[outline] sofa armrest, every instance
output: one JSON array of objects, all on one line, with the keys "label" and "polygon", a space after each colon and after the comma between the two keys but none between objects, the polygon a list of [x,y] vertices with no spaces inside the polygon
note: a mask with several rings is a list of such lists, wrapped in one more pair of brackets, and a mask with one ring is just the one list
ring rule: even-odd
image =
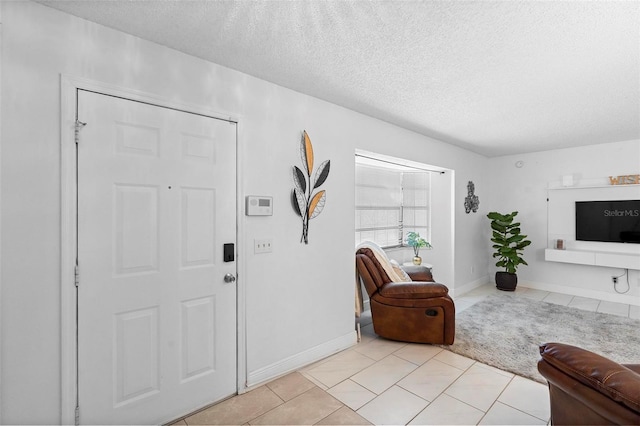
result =
[{"label": "sofa armrest", "polygon": [[640,374],[640,364],[623,364],[625,367],[637,373],[638,374]]},{"label": "sofa armrest", "polygon": [[448,296],[448,288],[442,284],[431,282],[413,281],[411,282],[389,282],[382,286],[378,291],[381,296],[389,298],[408,299],[424,299]]},{"label": "sofa armrest", "polygon": [[[567,376],[606,396],[610,399],[620,403],[636,412],[640,412],[640,375],[628,368],[611,360],[586,350],[569,345],[558,343],[547,343],[540,346],[541,362],[545,362]],[[548,380],[548,375],[543,373]]]},{"label": "sofa armrest", "polygon": [[408,274],[412,281],[434,282],[432,275],[429,268],[422,266],[407,266],[403,265],[399,266]]}]

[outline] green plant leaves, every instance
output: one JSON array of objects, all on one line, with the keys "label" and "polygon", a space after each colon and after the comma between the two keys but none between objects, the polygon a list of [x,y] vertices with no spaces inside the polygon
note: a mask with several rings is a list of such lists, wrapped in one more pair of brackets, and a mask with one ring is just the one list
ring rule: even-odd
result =
[{"label": "green plant leaves", "polygon": [[507,228],[506,227],[502,222],[494,221],[495,222],[491,222],[491,227],[492,229],[501,233],[502,233],[506,232]]},{"label": "green plant leaves", "polygon": [[491,245],[495,250],[492,256],[499,259],[496,263],[497,267],[505,268],[506,272],[515,273],[518,265],[522,264],[527,265],[526,261],[521,257],[523,249],[532,243],[526,239],[528,236],[521,234],[520,222],[512,223],[518,212],[515,211],[509,214],[503,214],[496,212],[491,212],[486,215],[491,221],[492,236],[491,241],[496,244]]},{"label": "green plant leaves", "polygon": [[412,246],[414,250],[415,255],[418,256],[419,254],[419,249],[423,247],[432,248],[431,244],[422,237],[416,232],[411,231],[407,233],[407,245]]},{"label": "green plant leaves", "polygon": [[509,245],[510,244],[522,241],[525,237],[526,239],[526,235],[513,235],[513,236],[507,239],[506,241]]}]

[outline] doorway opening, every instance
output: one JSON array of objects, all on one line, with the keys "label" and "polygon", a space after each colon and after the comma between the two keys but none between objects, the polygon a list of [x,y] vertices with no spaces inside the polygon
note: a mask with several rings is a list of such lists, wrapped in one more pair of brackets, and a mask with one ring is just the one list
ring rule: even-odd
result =
[{"label": "doorway opening", "polygon": [[431,244],[432,248],[420,252],[425,262],[432,266],[432,272],[436,281],[452,287],[454,283],[455,215],[454,206],[455,171],[439,166],[362,150],[356,150],[355,157],[356,182],[355,221],[355,242],[356,246],[364,240],[372,241],[383,248],[390,258],[400,263],[410,263],[414,255],[413,248],[407,244],[407,232],[417,232]]}]

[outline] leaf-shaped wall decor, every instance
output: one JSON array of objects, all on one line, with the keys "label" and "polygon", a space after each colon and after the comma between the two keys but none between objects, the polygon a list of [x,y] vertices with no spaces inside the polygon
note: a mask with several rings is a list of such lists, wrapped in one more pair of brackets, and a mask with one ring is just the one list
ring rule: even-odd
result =
[{"label": "leaf-shaped wall decor", "polygon": [[296,193],[296,189],[294,188],[291,193],[291,198],[292,206],[297,215],[302,217],[302,211],[301,213]]},{"label": "leaf-shaped wall decor", "polygon": [[304,174],[297,166],[293,166],[293,178],[295,186],[303,193],[307,192],[306,191],[306,179]]},{"label": "leaf-shaped wall decor", "polygon": [[311,200],[309,208],[309,218],[312,219],[319,215],[322,211],[324,207],[326,200],[326,191],[322,190],[314,195]]},{"label": "leaf-shaped wall decor", "polygon": [[323,210],[326,203],[326,191],[322,190],[312,195],[314,190],[324,184],[328,177],[330,169],[330,159],[321,163],[312,180],[314,160],[313,146],[307,132],[303,130],[300,145],[300,153],[303,169],[293,165],[292,176],[294,183],[294,187],[291,193],[291,200],[293,208],[297,215],[301,217],[302,221],[302,232],[301,241],[308,245],[308,232],[309,220],[318,216]]},{"label": "leaf-shaped wall decor", "polygon": [[303,216],[302,212],[306,214],[307,206],[306,198],[303,192],[301,191],[297,188],[296,189],[295,187],[294,192],[296,199],[297,205],[297,209],[300,213],[300,216]]},{"label": "leaf-shaped wall decor", "polygon": [[330,160],[327,160],[322,163],[321,164],[316,172],[315,177],[315,182],[313,188],[314,189],[315,189],[322,185],[326,180],[328,176],[330,169]]},{"label": "leaf-shaped wall decor", "polygon": [[314,160],[314,155],[312,146],[311,141],[306,131],[304,131],[301,140],[301,158],[306,171],[308,176],[310,177],[312,173],[313,166]]}]

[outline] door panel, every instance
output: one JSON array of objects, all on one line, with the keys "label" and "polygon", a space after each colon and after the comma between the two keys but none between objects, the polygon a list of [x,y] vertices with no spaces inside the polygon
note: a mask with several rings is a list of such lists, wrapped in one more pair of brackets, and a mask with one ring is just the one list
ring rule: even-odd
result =
[{"label": "door panel", "polygon": [[78,97],[78,119],[85,123],[78,146],[78,259],[80,274],[78,293],[78,375],[80,418],[81,423],[124,424],[164,422],[236,393],[236,286],[223,281],[225,273],[236,273],[235,262],[223,262],[223,243],[235,243],[236,222],[235,143],[235,125],[225,121],[80,90]]},{"label": "door panel", "polygon": [[114,351],[116,355],[113,381],[115,385],[115,406],[121,406],[130,402],[150,396],[159,392],[159,373],[158,369],[160,356],[158,342],[158,318],[159,306],[141,309],[131,312],[115,314],[115,344]]},{"label": "door panel", "polygon": [[182,268],[200,266],[211,266],[214,261],[214,251],[215,231],[213,226],[215,214],[215,193],[214,189],[182,188],[182,210],[181,214],[182,236],[181,244]]},{"label": "door panel", "polygon": [[158,186],[125,185],[117,184],[113,187],[115,199],[113,204],[115,216],[114,236],[115,240],[114,253],[115,263],[114,274],[121,275],[143,272],[158,272],[158,232]]},{"label": "door panel", "polygon": [[182,373],[181,377],[182,381],[190,380],[215,371],[216,367],[215,362],[214,344],[215,314],[215,301],[214,297],[205,297],[188,301],[182,302],[182,320],[181,324],[182,328],[181,332],[183,341],[182,344]]}]

